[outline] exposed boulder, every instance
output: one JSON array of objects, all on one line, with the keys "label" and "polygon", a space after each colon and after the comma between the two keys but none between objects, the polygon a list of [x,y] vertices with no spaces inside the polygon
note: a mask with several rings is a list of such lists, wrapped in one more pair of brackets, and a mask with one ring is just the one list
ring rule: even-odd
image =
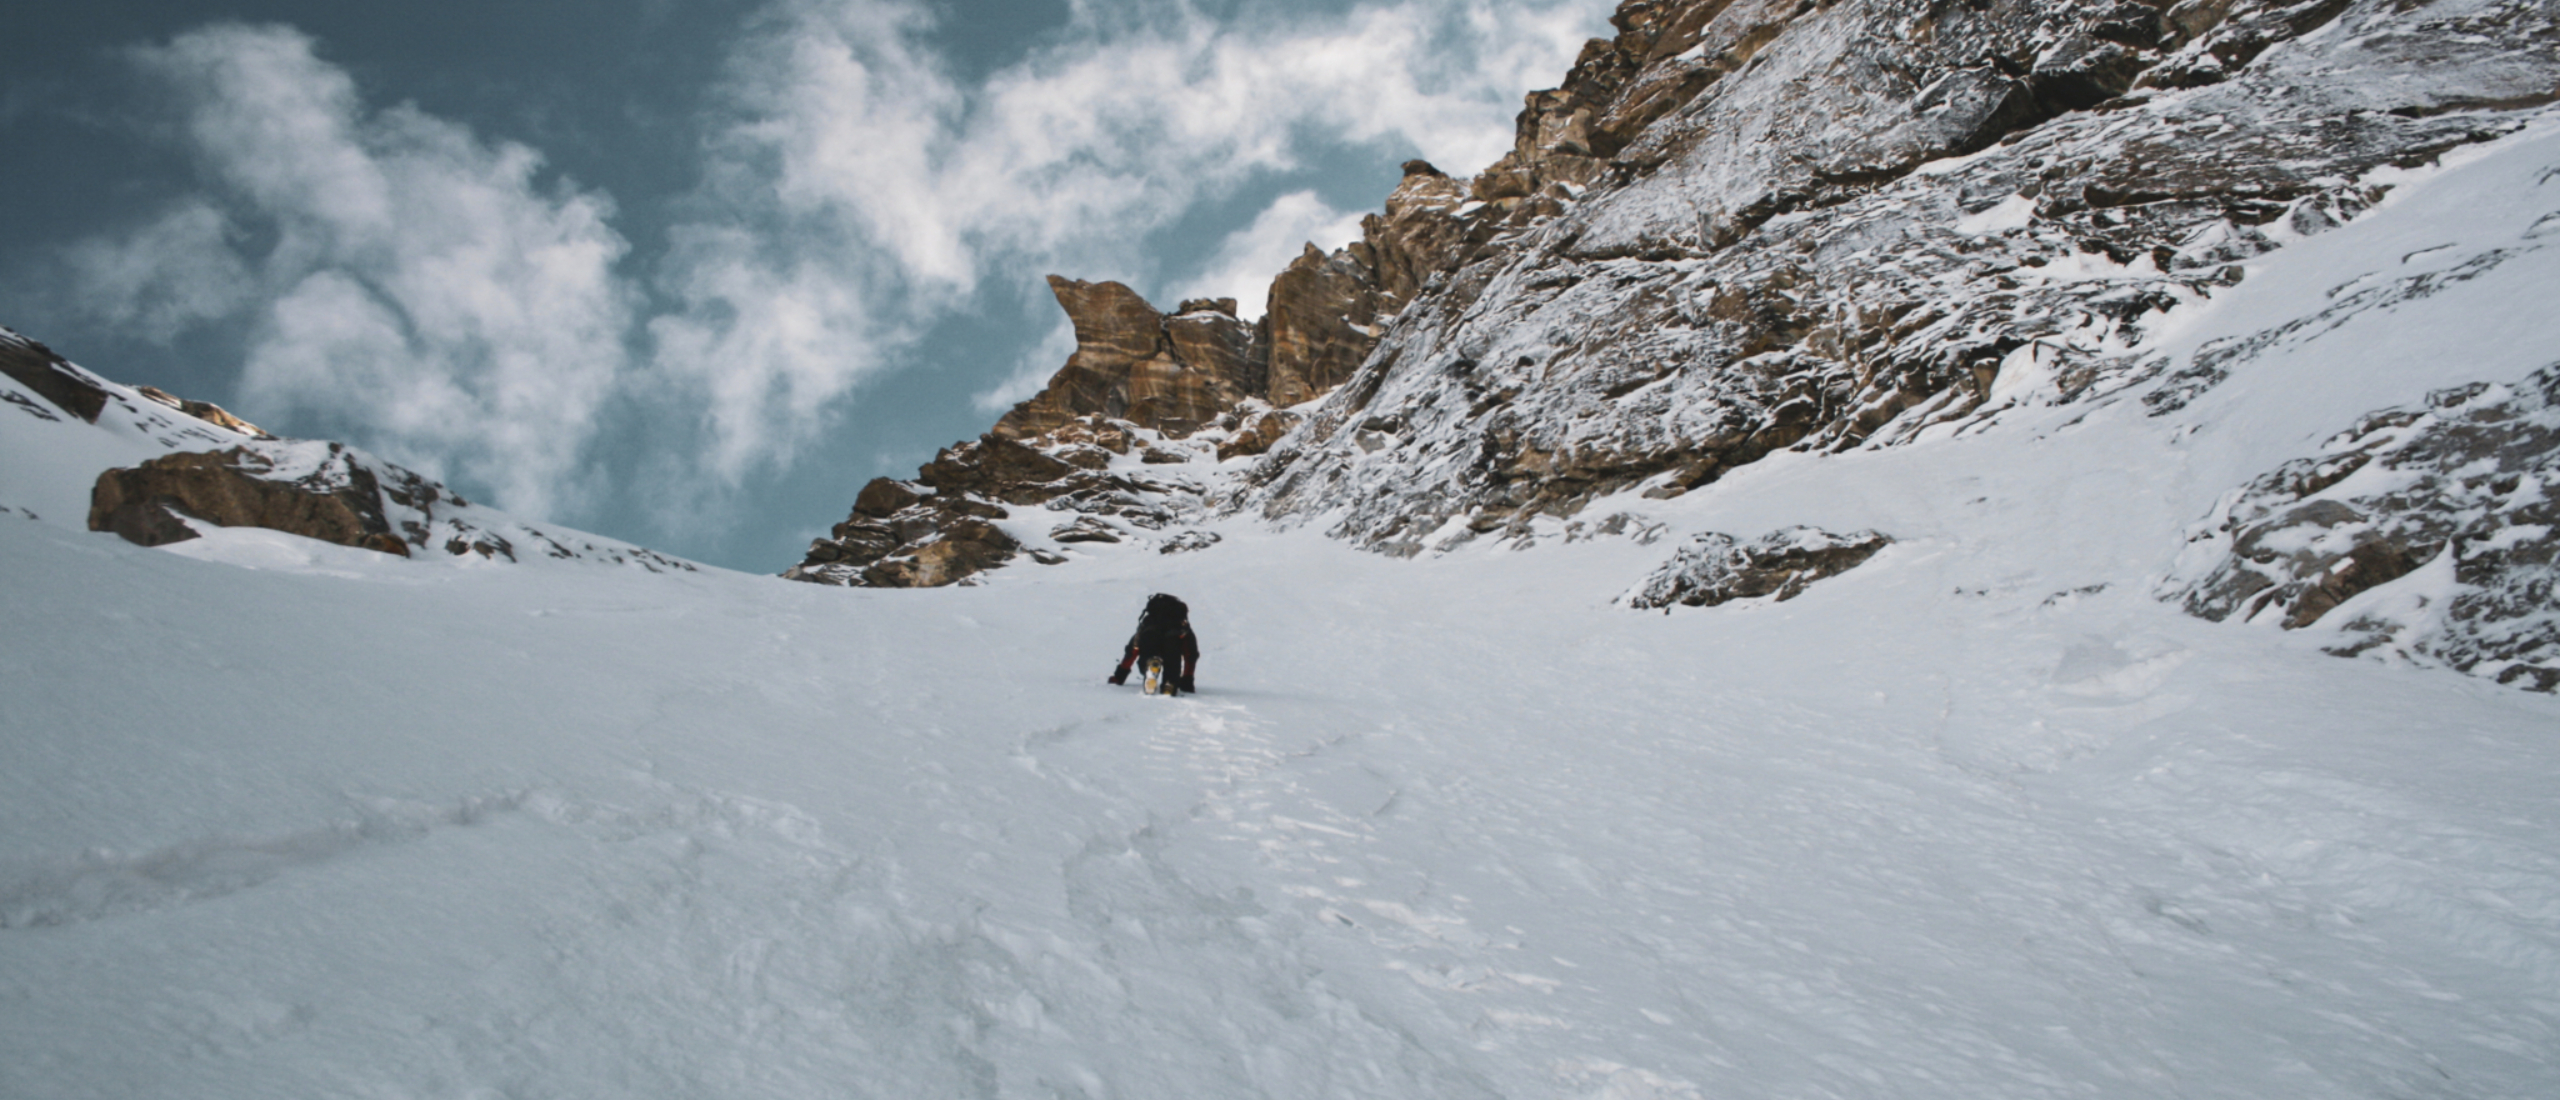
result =
[{"label": "exposed boulder", "polygon": [[343,445],[328,444],[324,455],[311,455],[309,447],[279,452],[240,447],[220,452],[179,452],[151,460],[135,468],[104,471],[95,486],[89,524],[91,530],[112,531],[137,544],[154,546],[198,537],[180,517],[221,525],[265,527],[341,545],[409,556],[409,545],[393,532],[383,512],[381,487],[372,469],[351,459]]},{"label": "exposed boulder", "polygon": [[1072,522],[1055,527],[1051,532],[1052,540],[1059,543],[1119,543],[1124,532],[1094,516],[1079,516]]},{"label": "exposed boulder", "polygon": [[1160,554],[1175,554],[1207,549],[1221,541],[1221,537],[1214,532],[1202,530],[1185,531],[1165,541],[1157,548]]},{"label": "exposed boulder", "polygon": [[923,499],[924,493],[910,483],[883,477],[868,483],[858,495],[853,510],[856,515],[874,518],[884,518]]},{"label": "exposed boulder", "polygon": [[1712,606],[1738,599],[1772,596],[1780,602],[1794,598],[1817,580],[1839,574],[1863,563],[1894,540],[1873,530],[1839,535],[1808,526],[1796,526],[1769,533],[1746,544],[1719,532],[1700,532],[1622,600],[1628,607],[1644,610],[1666,608],[1672,605]]},{"label": "exposed boulder", "polygon": [[2377,411],[2323,444],[2318,455],[2289,462],[2227,496],[2213,516],[2195,528],[2165,597],[2207,620],[2272,621],[2291,631],[2326,622],[2357,597],[2407,579],[2406,592],[2366,601],[2360,612],[2332,626],[2339,636],[2329,649],[2343,656],[2379,651],[2430,661],[2541,691],[2560,690],[2560,481],[2560,365],[2513,385],[2476,384],[2433,393],[2422,406]]}]

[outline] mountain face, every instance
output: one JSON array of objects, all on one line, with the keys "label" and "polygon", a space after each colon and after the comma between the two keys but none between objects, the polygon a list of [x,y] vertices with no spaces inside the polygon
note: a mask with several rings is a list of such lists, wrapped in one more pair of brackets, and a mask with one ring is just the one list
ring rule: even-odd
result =
[{"label": "mountain face", "polygon": [[148,386],[130,387],[94,375],[17,332],[0,330],[0,400],[32,420],[11,419],[11,430],[0,432],[0,511],[70,525],[81,515],[88,530],[110,531],[145,547],[223,538],[229,529],[260,528],[405,558],[440,551],[451,558],[508,563],[536,560],[637,567],[653,572],[694,572],[694,564],[616,540],[525,521],[467,500],[431,478],[337,442],[280,439],[210,403],[186,400]]},{"label": "mountain face", "polygon": [[[2548,5],[2482,4],[1942,4],[1875,3],[1627,5],[1618,40],[1591,48],[1562,91],[1533,97],[1517,151],[1478,181],[1477,196],[1558,208],[1479,256],[1464,259],[1401,315],[1363,372],[1256,471],[1248,505],[1281,520],[1347,508],[1336,533],[1399,554],[1522,527],[1630,485],[1673,496],[1781,448],[1828,451],[1895,442],[1990,411],[2002,379],[2034,362],[2062,400],[2092,400],[2151,379],[2170,366],[2133,354],[2155,317],[2242,278],[2243,260],[2350,219],[2380,197],[2373,174],[2511,131],[2515,121],[2475,105],[2545,103],[2560,80],[2560,34]],[[1361,461],[1383,437],[1406,458],[1385,466]]]},{"label": "mountain face", "polygon": [[[1311,249],[1275,281],[1264,320],[1254,326],[1212,302],[1161,313],[1118,284],[1051,280],[1080,340],[1048,390],[1006,415],[987,437],[947,449],[912,482],[875,482],[851,517],[787,575],[867,586],[944,584],[1029,556],[1066,561],[1078,541],[1145,541],[1175,551],[1194,517],[1248,513],[1282,526],[1321,522],[1331,535],[1394,556],[1444,551],[1480,539],[1537,542],[1542,524],[1648,530],[1641,515],[1574,521],[1595,500],[1664,501],[1777,453],[1843,453],[1983,430],[2006,411],[2137,400],[2146,414],[2168,417],[2287,334],[2166,353],[2164,337],[2249,276],[2252,260],[2334,230],[2387,201],[2397,182],[2466,149],[2522,131],[2560,94],[2560,13],[2550,3],[2191,0],[2175,3],[1627,1],[1558,88],[1529,95],[1513,150],[1473,178],[1456,180],[1419,161],[1362,236],[1330,256]],[[2215,619],[2282,600],[2288,626],[2306,625],[2357,587],[2407,575],[2434,558],[2480,593],[2444,624],[2509,622],[2551,602],[2547,535],[2534,535],[2530,507],[2463,511],[2465,522],[2371,519],[2462,510],[2432,497],[2339,505],[2361,518],[2271,566],[2250,527],[2282,521],[2273,487],[2238,490],[2240,514],[2216,516],[2244,564],[2197,566],[2208,575],[2163,596]],[[2546,629],[2442,643],[2500,678],[2548,689],[2560,649]],[[2328,316],[2395,308],[2463,273],[2436,273],[2351,288]],[[2559,461],[2546,437],[2515,441],[2498,461],[2519,471]]]}]

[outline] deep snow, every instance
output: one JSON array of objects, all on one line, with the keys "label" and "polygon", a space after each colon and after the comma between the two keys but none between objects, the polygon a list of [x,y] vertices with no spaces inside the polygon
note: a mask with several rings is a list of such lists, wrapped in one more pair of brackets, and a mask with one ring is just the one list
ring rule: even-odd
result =
[{"label": "deep snow", "polygon": [[[946,590],[845,590],[736,575],[400,559],[239,530],[155,552],[45,521],[0,522],[0,1097],[2524,1097],[2560,1095],[2560,701],[2436,669],[2323,655],[2320,632],[2203,623],[2154,598],[2192,525],[2226,492],[2371,410],[2452,382],[2519,377],[2552,354],[2553,250],[2518,248],[2495,272],[2274,345],[2183,410],[2154,418],[2140,401],[2015,408],[1891,450],[1772,458],[1673,502],[1622,499],[1674,537],[1487,545],[1400,561],[1234,518],[1196,554],[1116,547]],[[2395,250],[2420,237],[2494,248],[2560,199],[2548,131],[2406,186],[2366,220],[2253,261],[2251,279],[2162,329],[2169,352],[2324,309],[2341,280],[2433,260]],[[1889,532],[1898,543],[1795,600],[1637,614],[1613,602],[1697,530],[1751,537],[1795,523]],[[1101,683],[1146,593],[1186,597],[1204,645],[1200,696],[1163,701]]]}]

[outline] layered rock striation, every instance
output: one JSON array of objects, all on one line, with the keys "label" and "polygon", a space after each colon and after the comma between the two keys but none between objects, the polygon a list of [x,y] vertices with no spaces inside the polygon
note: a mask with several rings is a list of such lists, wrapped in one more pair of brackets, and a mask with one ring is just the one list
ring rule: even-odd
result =
[{"label": "layered rock striation", "polygon": [[2133,354],[2159,313],[2219,293],[2253,255],[2344,222],[2378,200],[2387,171],[2513,131],[2516,110],[2550,101],[2560,82],[2560,30],[2548,5],[2469,2],[1934,3],[1857,0],[1827,5],[1705,1],[1623,4],[1616,39],[1593,42],[1561,90],[1531,96],[1515,151],[1470,185],[1482,207],[1453,217],[1512,221],[1425,285],[1356,375],[1312,410],[1309,423],[1268,455],[1229,503],[1284,523],[1334,515],[1333,533],[1379,550],[1408,554],[1486,535],[1509,536],[1622,489],[1675,496],[1773,452],[1890,445],[2027,400],[2087,400],[2153,381],[2164,366]]}]

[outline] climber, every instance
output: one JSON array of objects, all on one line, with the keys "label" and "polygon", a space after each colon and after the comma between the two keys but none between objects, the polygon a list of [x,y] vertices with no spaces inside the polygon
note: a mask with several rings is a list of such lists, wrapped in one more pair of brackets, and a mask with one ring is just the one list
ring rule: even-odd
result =
[{"label": "climber", "polygon": [[1176,597],[1160,593],[1150,596],[1136,630],[1125,647],[1124,656],[1108,680],[1113,685],[1125,684],[1133,665],[1150,665],[1146,686],[1149,693],[1181,694],[1194,692],[1194,678],[1199,655],[1197,640],[1188,621],[1186,605]]}]

